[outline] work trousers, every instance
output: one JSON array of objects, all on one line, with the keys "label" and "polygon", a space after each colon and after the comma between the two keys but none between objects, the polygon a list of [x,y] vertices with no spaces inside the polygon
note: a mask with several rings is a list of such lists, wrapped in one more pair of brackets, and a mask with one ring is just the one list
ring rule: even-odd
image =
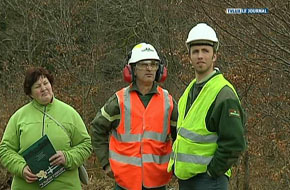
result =
[{"label": "work trousers", "polygon": [[228,190],[229,179],[228,178],[226,175],[224,175],[214,179],[215,178],[210,177],[207,173],[201,173],[191,178],[186,180],[182,180],[178,179],[179,189],[180,190]]}]

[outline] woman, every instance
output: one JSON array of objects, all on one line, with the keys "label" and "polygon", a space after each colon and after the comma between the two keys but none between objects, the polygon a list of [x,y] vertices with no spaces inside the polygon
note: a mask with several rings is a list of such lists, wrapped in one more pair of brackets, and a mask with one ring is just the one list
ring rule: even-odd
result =
[{"label": "woman", "polygon": [[37,176],[32,173],[21,154],[29,147],[43,136],[47,135],[56,151],[56,154],[50,157],[50,165],[63,165],[67,170],[42,189],[47,190],[63,189],[76,190],[81,190],[81,185],[78,173],[78,167],[90,156],[91,150],[91,140],[84,123],[79,114],[72,107],[57,99],[54,96],[52,87],[54,79],[52,75],[45,69],[40,67],[33,67],[28,70],[25,77],[24,86],[24,90],[25,94],[31,97],[32,101],[22,107],[13,114],[8,123],[4,133],[0,147],[0,160],[2,165],[8,169],[14,176],[12,183],[12,190],[33,190],[40,189],[37,180]]}]

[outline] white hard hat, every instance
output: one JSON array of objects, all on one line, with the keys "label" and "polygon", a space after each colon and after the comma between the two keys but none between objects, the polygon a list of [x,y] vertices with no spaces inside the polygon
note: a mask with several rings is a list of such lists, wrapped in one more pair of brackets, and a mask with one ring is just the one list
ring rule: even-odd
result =
[{"label": "white hard hat", "polygon": [[213,28],[208,25],[205,23],[199,23],[191,29],[188,35],[188,37],[186,41],[187,47],[189,48],[191,44],[205,44],[212,45],[216,52],[218,50],[219,44],[219,42],[216,33]]},{"label": "white hard hat", "polygon": [[131,56],[128,61],[128,64],[136,63],[142,60],[147,60],[149,59],[161,61],[158,55],[156,50],[152,45],[145,43],[140,43],[136,45],[135,45],[133,49],[132,50]]}]

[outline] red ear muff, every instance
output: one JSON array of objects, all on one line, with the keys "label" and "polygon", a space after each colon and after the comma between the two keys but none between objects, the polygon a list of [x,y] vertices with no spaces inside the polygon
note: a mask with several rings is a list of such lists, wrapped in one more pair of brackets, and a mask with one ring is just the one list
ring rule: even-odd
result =
[{"label": "red ear muff", "polygon": [[123,78],[125,82],[131,83],[133,80],[133,74],[131,65],[128,65],[127,63],[123,69]]},{"label": "red ear muff", "polygon": [[132,53],[132,51],[130,51],[127,56],[125,66],[123,69],[123,77],[124,81],[130,83],[132,82],[134,77],[133,74],[132,68],[131,65],[128,64],[129,59],[130,60]]},{"label": "red ear muff", "polygon": [[167,76],[167,69],[165,65],[164,64],[160,64],[159,68],[158,69],[156,74],[155,81],[160,82],[164,82],[166,80]]},{"label": "red ear muff", "polygon": [[162,72],[160,80],[157,82],[164,82],[166,80],[167,76],[167,69],[164,65],[163,70],[163,72]]}]

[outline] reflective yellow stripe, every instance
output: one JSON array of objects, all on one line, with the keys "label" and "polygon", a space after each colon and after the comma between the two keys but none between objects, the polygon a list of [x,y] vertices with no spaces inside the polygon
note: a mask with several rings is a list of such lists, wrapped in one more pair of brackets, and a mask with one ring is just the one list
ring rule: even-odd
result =
[{"label": "reflective yellow stripe", "polygon": [[112,116],[110,116],[105,110],[103,106],[101,109],[102,116],[104,116],[107,120],[111,122],[115,120],[120,119],[120,114]]},{"label": "reflective yellow stripe", "polygon": [[177,122],[175,121],[170,120],[170,125],[176,127],[177,126]]}]

